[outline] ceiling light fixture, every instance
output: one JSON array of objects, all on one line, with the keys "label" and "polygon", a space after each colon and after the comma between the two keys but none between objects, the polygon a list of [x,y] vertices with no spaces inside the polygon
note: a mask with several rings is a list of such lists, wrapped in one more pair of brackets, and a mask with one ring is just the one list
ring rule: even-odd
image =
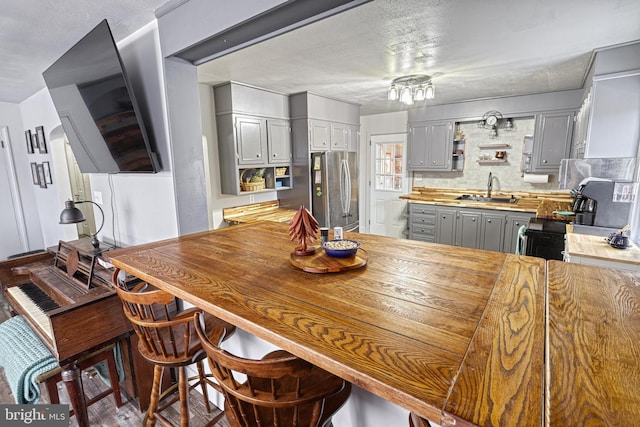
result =
[{"label": "ceiling light fixture", "polygon": [[410,75],[399,77],[393,80],[389,88],[387,96],[388,100],[395,101],[399,101],[407,105],[412,105],[413,103],[435,98],[435,89],[431,81],[431,76],[425,75]]}]

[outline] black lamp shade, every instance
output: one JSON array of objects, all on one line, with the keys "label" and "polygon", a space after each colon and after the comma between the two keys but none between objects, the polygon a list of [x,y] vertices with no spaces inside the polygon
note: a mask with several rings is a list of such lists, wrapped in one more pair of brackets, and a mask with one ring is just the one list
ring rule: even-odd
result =
[{"label": "black lamp shade", "polygon": [[82,222],[86,220],[81,210],[76,207],[74,201],[68,199],[65,203],[65,207],[60,215],[60,224],[70,224]]}]

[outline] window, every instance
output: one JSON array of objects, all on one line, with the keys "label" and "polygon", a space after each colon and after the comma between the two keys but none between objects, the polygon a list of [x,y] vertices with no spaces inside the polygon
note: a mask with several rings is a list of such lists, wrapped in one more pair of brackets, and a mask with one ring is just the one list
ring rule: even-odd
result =
[{"label": "window", "polygon": [[402,191],[402,182],[404,174],[403,167],[403,143],[399,142],[395,143],[376,143],[375,153],[376,157],[375,166],[375,190]]}]

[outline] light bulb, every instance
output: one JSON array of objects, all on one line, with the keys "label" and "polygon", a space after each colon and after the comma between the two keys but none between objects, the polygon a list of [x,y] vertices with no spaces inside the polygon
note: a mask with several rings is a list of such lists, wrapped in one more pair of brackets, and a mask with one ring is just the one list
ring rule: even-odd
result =
[{"label": "light bulb", "polygon": [[428,82],[426,89],[425,95],[426,99],[434,99],[435,97],[435,89],[431,82]]},{"label": "light bulb", "polygon": [[417,101],[423,101],[426,99],[425,96],[425,89],[423,85],[421,85],[417,87],[414,94],[414,100]]},{"label": "light bulb", "polygon": [[400,101],[407,105],[412,105],[413,103],[412,88],[408,85],[406,85],[401,89],[400,94]]},{"label": "light bulb", "polygon": [[389,89],[388,92],[388,100],[394,101],[398,100],[398,90],[396,85],[394,84],[392,84]]}]

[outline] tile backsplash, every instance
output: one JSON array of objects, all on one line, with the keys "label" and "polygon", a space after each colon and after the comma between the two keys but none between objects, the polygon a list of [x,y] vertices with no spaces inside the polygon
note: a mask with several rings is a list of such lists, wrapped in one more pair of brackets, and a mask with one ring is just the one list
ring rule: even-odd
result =
[{"label": "tile backsplash", "polygon": [[[558,191],[558,179],[557,174],[550,175],[547,183],[533,183],[525,182],[521,169],[524,135],[534,135],[534,117],[528,118],[513,119],[513,130],[509,131],[504,129],[505,119],[499,122],[498,133],[497,137],[490,137],[490,129],[478,127],[478,122],[463,122],[458,125],[465,137],[464,152],[464,167],[462,171],[454,172],[414,172],[413,186],[418,187],[449,188],[458,188],[486,190],[489,171],[494,176],[493,187],[494,191],[506,190],[521,191]],[[476,161],[485,156],[495,157],[496,151],[505,151],[507,163],[481,164]],[[508,144],[509,148],[482,148],[478,146],[487,144]]]}]

